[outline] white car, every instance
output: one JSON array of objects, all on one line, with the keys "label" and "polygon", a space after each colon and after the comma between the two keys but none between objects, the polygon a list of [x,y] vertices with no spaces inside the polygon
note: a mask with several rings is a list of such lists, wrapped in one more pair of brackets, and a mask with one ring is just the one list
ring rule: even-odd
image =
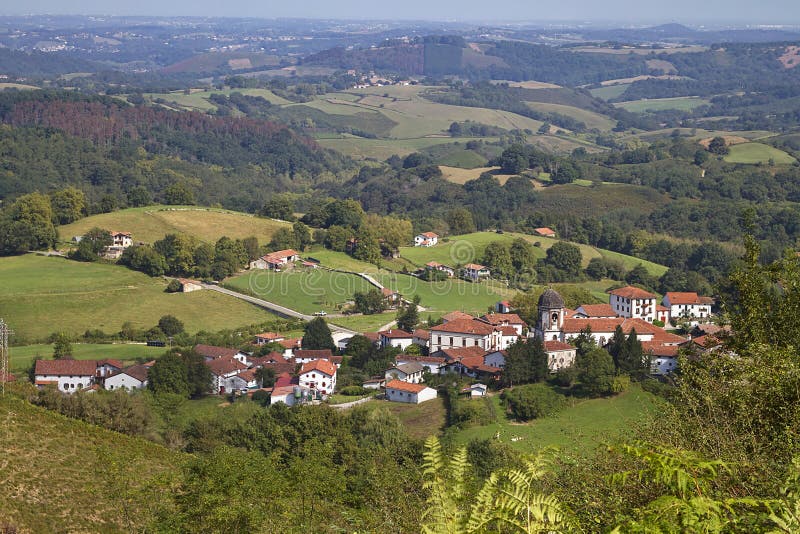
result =
[{"label": "white car", "polygon": [[327,315],[327,312],[323,311],[317,311],[319,312],[315,312],[314,315],[315,316],[323,317]]}]

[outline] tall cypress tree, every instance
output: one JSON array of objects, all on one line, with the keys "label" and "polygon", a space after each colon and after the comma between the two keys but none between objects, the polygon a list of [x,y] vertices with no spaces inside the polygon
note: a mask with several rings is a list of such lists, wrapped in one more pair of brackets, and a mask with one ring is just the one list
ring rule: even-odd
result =
[{"label": "tall cypress tree", "polygon": [[612,357],[617,371],[619,372],[624,363],[622,363],[626,358],[626,339],[623,331],[620,325],[617,325],[611,340],[608,346],[608,351]]},{"label": "tall cypress tree", "polygon": [[333,341],[330,330],[325,320],[320,317],[316,317],[307,323],[304,330],[304,335],[302,341],[302,348],[314,350],[327,349],[336,350],[336,346]]}]

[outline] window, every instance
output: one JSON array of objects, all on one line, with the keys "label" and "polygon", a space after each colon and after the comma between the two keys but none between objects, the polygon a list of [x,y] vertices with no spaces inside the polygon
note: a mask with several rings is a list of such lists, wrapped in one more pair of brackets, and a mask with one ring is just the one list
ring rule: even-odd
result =
[{"label": "window", "polygon": [[465,347],[466,347],[467,343],[467,338],[462,338],[462,346]]},{"label": "window", "polygon": [[70,389],[69,388],[69,384],[68,383],[64,383],[63,385],[63,389],[66,390]]},{"label": "window", "polygon": [[451,345],[452,347],[453,343],[453,337],[450,337],[449,340],[449,345]]}]

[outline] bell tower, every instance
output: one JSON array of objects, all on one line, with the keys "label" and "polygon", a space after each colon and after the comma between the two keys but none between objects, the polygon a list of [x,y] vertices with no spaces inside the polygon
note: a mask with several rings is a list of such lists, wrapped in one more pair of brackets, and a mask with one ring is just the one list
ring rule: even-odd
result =
[{"label": "bell tower", "polygon": [[563,299],[555,290],[549,288],[539,297],[538,306],[537,324],[535,330],[535,334],[544,340],[559,340],[561,337],[561,333],[565,317],[565,307]]}]

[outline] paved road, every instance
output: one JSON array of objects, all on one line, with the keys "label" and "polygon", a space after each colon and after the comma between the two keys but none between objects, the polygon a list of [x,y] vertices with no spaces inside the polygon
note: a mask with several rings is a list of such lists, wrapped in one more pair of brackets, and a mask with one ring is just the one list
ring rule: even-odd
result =
[{"label": "paved road", "polygon": [[[208,284],[203,284],[203,288],[225,294],[251,303],[255,305],[269,310],[274,313],[283,317],[292,318],[296,318],[308,321],[312,320],[314,316],[303,314],[299,312],[265,300],[227,289],[216,285]],[[332,331],[343,332],[353,335],[360,334],[358,332],[329,323],[329,327]]]}]

